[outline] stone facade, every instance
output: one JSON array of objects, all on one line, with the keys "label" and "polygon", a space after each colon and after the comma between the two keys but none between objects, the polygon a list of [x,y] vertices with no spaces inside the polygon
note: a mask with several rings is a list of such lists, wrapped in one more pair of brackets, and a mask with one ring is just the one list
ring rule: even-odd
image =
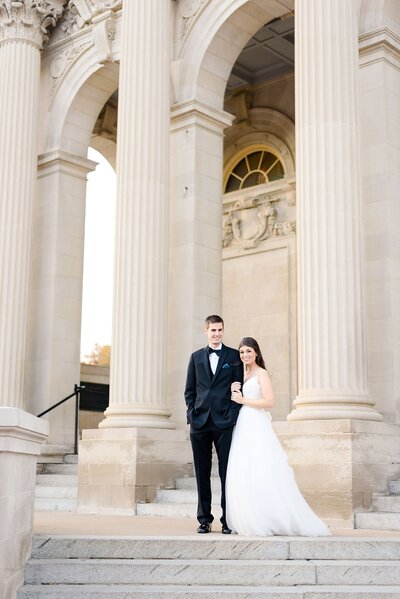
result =
[{"label": "stone facade", "polygon": [[[188,466],[183,390],[188,355],[203,344],[203,319],[207,314],[223,312],[230,345],[249,333],[259,338],[278,392],[274,420],[306,495],[322,515],[351,524],[354,508],[368,506],[371,490],[384,488],[387,478],[398,475],[399,377],[399,235],[398,230],[400,21],[396,0],[325,0],[224,0],[168,1],[142,0],[124,5],[119,0],[21,1],[0,0],[0,71],[5,74],[0,97],[0,148],[4,175],[0,177],[1,217],[0,287],[6,290],[0,306],[2,405],[36,414],[70,393],[79,379],[79,360],[86,177],[96,164],[86,159],[89,144],[103,152],[118,171],[117,243],[110,406],[98,430],[84,432],[81,445],[80,508],[134,512],[136,500],[150,498],[155,488]],[[296,31],[295,82],[293,68],[278,76],[232,89],[226,88],[232,69],[249,41],[268,23],[283,22],[294,15]],[[222,193],[229,171],[249,149],[266,148],[280,159],[285,177],[250,188]],[[67,406],[49,418],[51,444],[68,445],[72,440],[72,408]],[[118,435],[126,442],[106,465],[103,452]],[[162,467],[161,446],[168,456],[177,443],[183,451]],[[152,477],[148,448],[153,442],[157,457]],[[98,488],[109,485],[111,500]],[[325,456],[316,470],[313,456]],[[318,479],[310,485],[310,475],[319,471]]]}]

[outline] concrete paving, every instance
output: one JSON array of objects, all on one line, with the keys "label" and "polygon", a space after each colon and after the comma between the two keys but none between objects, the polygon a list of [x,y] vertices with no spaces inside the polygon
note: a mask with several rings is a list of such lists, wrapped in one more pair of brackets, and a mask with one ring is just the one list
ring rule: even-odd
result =
[{"label": "concrete paving", "polygon": [[[196,519],[184,518],[107,515],[98,515],[60,512],[47,512],[37,511],[34,516],[34,533],[42,535],[86,535],[105,536],[109,535],[128,536],[183,536],[196,534],[198,524]],[[344,537],[354,536],[367,537],[400,537],[400,531],[374,530],[332,529],[333,536]],[[220,535],[220,525],[218,521],[213,524],[214,531],[211,535]]]}]

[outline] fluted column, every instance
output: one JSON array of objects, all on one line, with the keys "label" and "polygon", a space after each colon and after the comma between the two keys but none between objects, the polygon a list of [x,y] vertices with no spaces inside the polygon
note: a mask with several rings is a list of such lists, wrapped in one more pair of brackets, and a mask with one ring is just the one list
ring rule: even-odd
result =
[{"label": "fluted column", "polygon": [[124,3],[122,17],[120,79],[118,112],[116,246],[110,394],[110,404],[100,428],[131,427],[149,427],[172,428],[166,404],[166,380],[168,235],[168,174],[170,101],[169,96],[169,0],[137,0]]},{"label": "fluted column", "polygon": [[347,418],[382,420],[368,394],[365,320],[363,229],[360,178],[357,97],[358,45],[357,0],[296,0],[296,123],[298,216],[299,368],[299,392],[288,420]]},{"label": "fluted column", "polygon": [[1,161],[0,194],[0,376],[1,383],[0,405],[23,408],[26,376],[26,355],[30,261],[31,257],[32,219],[36,180],[39,88],[40,74],[40,51],[46,27],[55,23],[56,17],[62,12],[62,5],[55,6],[51,2],[27,0],[16,3],[11,0],[0,0],[0,151]]}]

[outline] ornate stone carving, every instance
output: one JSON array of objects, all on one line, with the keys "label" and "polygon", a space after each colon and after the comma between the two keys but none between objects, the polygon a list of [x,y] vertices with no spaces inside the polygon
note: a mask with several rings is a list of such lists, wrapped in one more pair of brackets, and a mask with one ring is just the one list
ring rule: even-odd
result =
[{"label": "ornate stone carving", "polygon": [[178,35],[181,42],[184,38],[192,25],[192,24],[200,12],[209,1],[210,0],[180,0],[179,5],[179,12]]},{"label": "ornate stone carving", "polygon": [[261,194],[253,196],[241,198],[230,208],[225,212],[223,220],[223,247],[226,248],[236,245],[245,250],[254,248],[262,241],[271,238],[290,235],[295,233],[296,229],[296,222],[285,217],[285,211],[279,204],[283,202],[281,197],[273,197],[267,194]]},{"label": "ornate stone carving", "polygon": [[112,43],[115,37],[116,28],[115,15],[111,10],[105,12],[93,17],[93,36],[95,45],[103,61],[110,59],[112,54]]},{"label": "ornate stone carving", "polygon": [[75,47],[73,46],[62,53],[57,55],[52,61],[49,68],[51,76],[53,79],[52,89],[50,94],[52,99],[65,74],[69,68],[87,49],[93,45],[93,41],[87,41]]},{"label": "ornate stone carving", "polygon": [[0,0],[0,42],[9,39],[22,39],[30,42],[41,48],[48,39],[49,35],[49,28],[54,28],[58,19],[62,13],[65,0]]},{"label": "ornate stone carving", "polygon": [[55,37],[57,40],[67,36],[81,29],[86,25],[90,24],[93,18],[105,12],[118,10],[122,5],[122,0],[70,0],[66,8],[55,33]]}]

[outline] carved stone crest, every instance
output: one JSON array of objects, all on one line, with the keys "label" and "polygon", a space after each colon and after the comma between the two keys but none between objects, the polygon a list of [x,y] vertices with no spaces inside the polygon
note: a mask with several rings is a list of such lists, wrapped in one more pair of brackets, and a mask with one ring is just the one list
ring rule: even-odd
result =
[{"label": "carved stone crest", "polygon": [[295,233],[296,227],[295,222],[284,218],[283,211],[278,208],[282,198],[276,197],[272,197],[266,194],[239,199],[224,215],[223,224],[223,247],[226,248],[233,245],[237,245],[245,250],[254,248],[262,241],[274,237],[290,235]]}]

